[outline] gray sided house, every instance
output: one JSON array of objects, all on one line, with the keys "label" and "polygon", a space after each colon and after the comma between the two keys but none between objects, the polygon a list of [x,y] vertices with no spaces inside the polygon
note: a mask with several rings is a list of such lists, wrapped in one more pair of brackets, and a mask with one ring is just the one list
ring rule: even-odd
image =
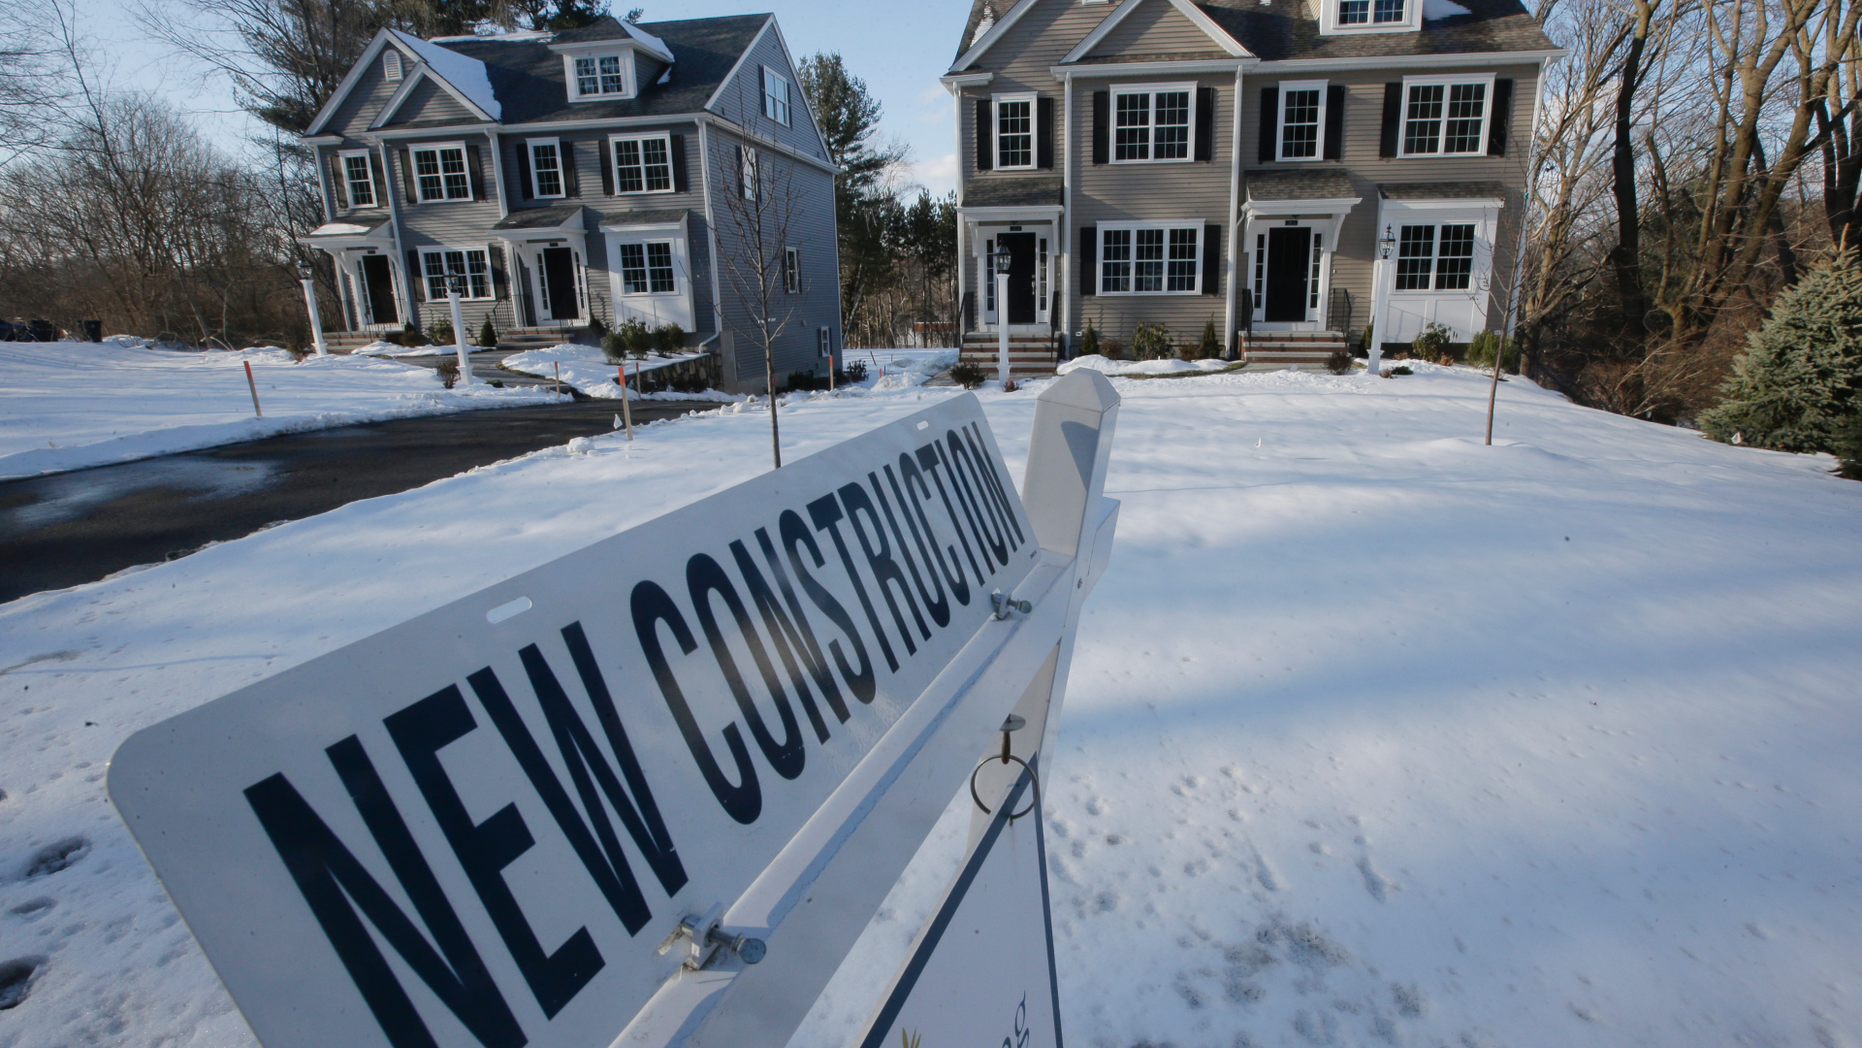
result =
[{"label": "gray sided house", "polygon": [[760,392],[765,378],[760,318],[783,326],[772,351],[776,379],[823,370],[839,339],[839,281],[832,166],[773,15],[758,14],[631,25],[607,17],[578,30],[424,40],[387,29],[377,35],[302,139],[315,149],[327,222],[307,238],[335,261],[347,345],[448,317],[448,281],[462,277],[469,336],[490,317],[505,344],[517,346],[585,337],[596,320],[611,328],[630,317],[654,326],[677,322],[691,345],[711,352],[723,388]]},{"label": "gray sided house", "polygon": [[[1018,344],[1075,345],[1085,324],[1122,341],[1142,322],[1166,324],[1175,342],[1195,341],[1211,319],[1227,350],[1261,362],[1318,361],[1345,345],[1359,346],[1368,324],[1381,344],[1406,343],[1432,322],[1446,327],[1457,344],[1504,325],[1542,69],[1561,54],[1517,0],[975,0],[954,64],[941,80],[955,97],[960,168],[959,246],[969,353],[982,358],[1004,322]],[[993,260],[1007,250],[1008,301],[996,302]]]}]

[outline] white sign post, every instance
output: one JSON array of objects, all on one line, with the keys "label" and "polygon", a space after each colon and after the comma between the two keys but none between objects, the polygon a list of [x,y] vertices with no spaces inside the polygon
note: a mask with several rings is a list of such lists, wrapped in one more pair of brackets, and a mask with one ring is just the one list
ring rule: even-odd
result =
[{"label": "white sign post", "polygon": [[1045,711],[1059,692],[1078,605],[1103,567],[1117,513],[1100,496],[1116,398],[1101,375],[1079,371],[1042,394],[1023,506],[973,395],[953,399],[611,538],[135,734],[111,762],[110,795],[261,1042],[269,1048],[608,1045],[781,1043],[796,1027],[1008,713],[1037,692]]}]

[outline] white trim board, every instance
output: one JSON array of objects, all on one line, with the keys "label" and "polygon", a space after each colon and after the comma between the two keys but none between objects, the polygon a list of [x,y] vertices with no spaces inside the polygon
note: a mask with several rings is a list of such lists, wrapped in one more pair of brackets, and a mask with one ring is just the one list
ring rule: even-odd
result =
[{"label": "white trim board", "polygon": [[[1170,4],[1227,53],[1238,58],[1256,56],[1218,26],[1204,13],[1188,0],[1168,0]],[[1063,64],[1078,62],[1091,52],[1116,26],[1145,0],[1125,0],[1062,59]]]},{"label": "white trim board", "polygon": [[1210,73],[1232,73],[1254,69],[1259,63],[1259,58],[1247,57],[1224,60],[1165,61],[1134,63],[1119,63],[1055,66],[1049,68],[1049,73],[1058,80],[1070,77],[1082,79],[1151,76],[1177,76]]}]

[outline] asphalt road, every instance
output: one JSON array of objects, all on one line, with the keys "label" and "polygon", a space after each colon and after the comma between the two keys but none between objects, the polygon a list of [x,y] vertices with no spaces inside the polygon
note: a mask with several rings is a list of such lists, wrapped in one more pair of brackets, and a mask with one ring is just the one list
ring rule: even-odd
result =
[{"label": "asphalt road", "polygon": [[[485,410],[342,427],[37,478],[0,482],[0,602],[96,580],[128,567],[176,558],[211,542],[237,539],[272,524],[308,517],[357,500],[401,492],[479,466],[565,443],[574,438],[612,432],[618,402],[597,400],[536,407]],[[715,406],[701,401],[634,405],[636,425]]]}]

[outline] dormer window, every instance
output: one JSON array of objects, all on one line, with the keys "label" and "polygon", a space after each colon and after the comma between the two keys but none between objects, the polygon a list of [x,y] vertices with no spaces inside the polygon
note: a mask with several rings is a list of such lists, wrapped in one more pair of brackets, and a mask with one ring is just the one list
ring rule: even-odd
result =
[{"label": "dormer window", "polygon": [[1341,0],[1339,7],[1339,22],[1341,26],[1372,24],[1380,25],[1402,23],[1405,5],[1404,0]]},{"label": "dormer window", "polygon": [[1322,35],[1411,31],[1419,29],[1423,0],[1324,0],[1319,6]]},{"label": "dormer window", "polygon": [[583,96],[618,95],[625,93],[625,79],[622,69],[622,61],[620,55],[577,57],[575,64],[578,93]]},{"label": "dormer window", "polygon": [[635,61],[632,51],[626,47],[608,43],[609,51],[581,50],[563,53],[568,100],[572,102],[632,98],[637,94]]}]

